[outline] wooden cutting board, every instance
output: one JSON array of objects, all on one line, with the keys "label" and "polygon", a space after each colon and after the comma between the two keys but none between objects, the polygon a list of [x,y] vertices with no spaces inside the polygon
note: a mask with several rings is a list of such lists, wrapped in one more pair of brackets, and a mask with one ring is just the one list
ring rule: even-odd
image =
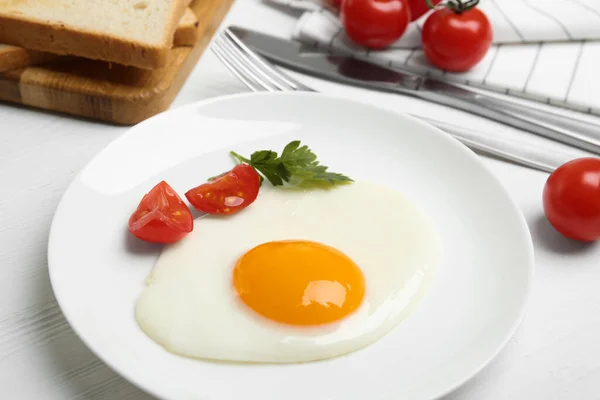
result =
[{"label": "wooden cutting board", "polygon": [[190,7],[197,14],[200,25],[200,39],[194,47],[177,47],[172,49],[169,63],[166,67],[154,70],[145,70],[97,61],[71,57],[64,57],[47,64],[8,71],[0,73],[0,101],[4,101],[101,120],[123,125],[133,125],[167,109],[170,105],[205,49],[234,0],[195,0]]}]

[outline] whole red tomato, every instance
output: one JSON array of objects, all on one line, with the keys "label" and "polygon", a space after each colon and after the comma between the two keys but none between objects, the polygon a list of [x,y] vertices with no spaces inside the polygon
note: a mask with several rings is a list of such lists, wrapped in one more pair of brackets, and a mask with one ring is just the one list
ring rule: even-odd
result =
[{"label": "whole red tomato", "polygon": [[485,14],[477,8],[472,8],[459,12],[448,7],[444,7],[437,10],[428,17],[422,29],[422,42],[425,55],[431,64],[439,68],[452,72],[463,72],[470,69],[482,60],[491,46],[493,34],[491,25]]},{"label": "whole red tomato", "polygon": [[410,21],[410,11],[406,0],[343,0],[341,7],[341,20],[347,35],[355,42],[360,45],[373,49],[382,49],[388,46],[400,38],[405,31]]},{"label": "whole red tomato", "polygon": [[554,228],[568,238],[583,241],[592,241],[600,239],[600,158],[581,158],[566,163],[554,171],[547,180],[543,193],[543,205],[546,216]]},{"label": "whole red tomato", "polygon": [[[430,10],[429,6],[426,0],[406,0],[409,6],[411,17],[411,21],[414,21],[418,19],[423,15]],[[431,0],[431,2],[434,6],[440,3],[442,0]]]}]

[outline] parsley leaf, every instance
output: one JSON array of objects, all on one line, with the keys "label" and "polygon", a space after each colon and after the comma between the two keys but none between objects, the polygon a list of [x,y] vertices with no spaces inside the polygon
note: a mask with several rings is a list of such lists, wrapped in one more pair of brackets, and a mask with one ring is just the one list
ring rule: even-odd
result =
[{"label": "parsley leaf", "polygon": [[329,172],[327,167],[319,164],[317,157],[306,145],[301,146],[301,141],[291,141],[283,150],[280,157],[276,152],[269,150],[260,150],[253,153],[249,159],[242,156],[232,151],[229,153],[239,162],[246,163],[253,167],[275,186],[280,186],[286,183],[307,188],[314,187],[324,187],[351,182],[352,179],[340,173]]}]

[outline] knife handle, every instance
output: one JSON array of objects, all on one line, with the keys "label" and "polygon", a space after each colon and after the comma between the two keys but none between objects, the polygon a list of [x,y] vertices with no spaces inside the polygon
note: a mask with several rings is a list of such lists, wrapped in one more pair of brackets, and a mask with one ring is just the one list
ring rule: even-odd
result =
[{"label": "knife handle", "polygon": [[478,92],[440,81],[426,80],[415,94],[423,99],[452,107],[515,127],[535,134],[550,139],[600,155],[600,126],[560,115],[507,101],[500,98]]},{"label": "knife handle", "polygon": [[575,151],[559,151],[555,149],[547,148],[534,145],[468,129],[443,122],[415,115],[415,117],[424,121],[448,133],[471,149],[477,151],[490,155],[527,167],[550,173],[566,162],[582,156],[583,155]]}]

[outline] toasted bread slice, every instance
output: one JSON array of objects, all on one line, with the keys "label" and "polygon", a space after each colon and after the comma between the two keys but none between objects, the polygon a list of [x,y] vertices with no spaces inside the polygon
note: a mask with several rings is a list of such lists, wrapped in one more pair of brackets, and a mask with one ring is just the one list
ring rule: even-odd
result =
[{"label": "toasted bread slice", "polygon": [[0,45],[0,72],[23,67],[26,66],[40,64],[54,59],[59,56],[48,53],[40,52],[31,50],[27,50],[19,47],[1,44]]},{"label": "toasted bread slice", "polygon": [[199,38],[199,22],[197,17],[195,13],[189,8],[187,8],[185,13],[181,20],[177,29],[174,36],[174,46],[191,46],[195,45]]},{"label": "toasted bread slice", "polygon": [[187,0],[1,0],[0,4],[0,42],[33,50],[48,52],[61,55],[74,55],[92,59],[96,59],[149,69],[160,67],[166,64],[178,22],[184,14]]},{"label": "toasted bread slice", "polygon": [[[53,60],[61,56],[54,54],[32,50],[28,50],[20,47],[8,45],[0,44],[0,72],[7,71],[13,69],[34,65],[42,64]],[[180,21],[175,33],[173,46],[193,46],[199,38],[199,23],[196,15],[189,7]]]}]

